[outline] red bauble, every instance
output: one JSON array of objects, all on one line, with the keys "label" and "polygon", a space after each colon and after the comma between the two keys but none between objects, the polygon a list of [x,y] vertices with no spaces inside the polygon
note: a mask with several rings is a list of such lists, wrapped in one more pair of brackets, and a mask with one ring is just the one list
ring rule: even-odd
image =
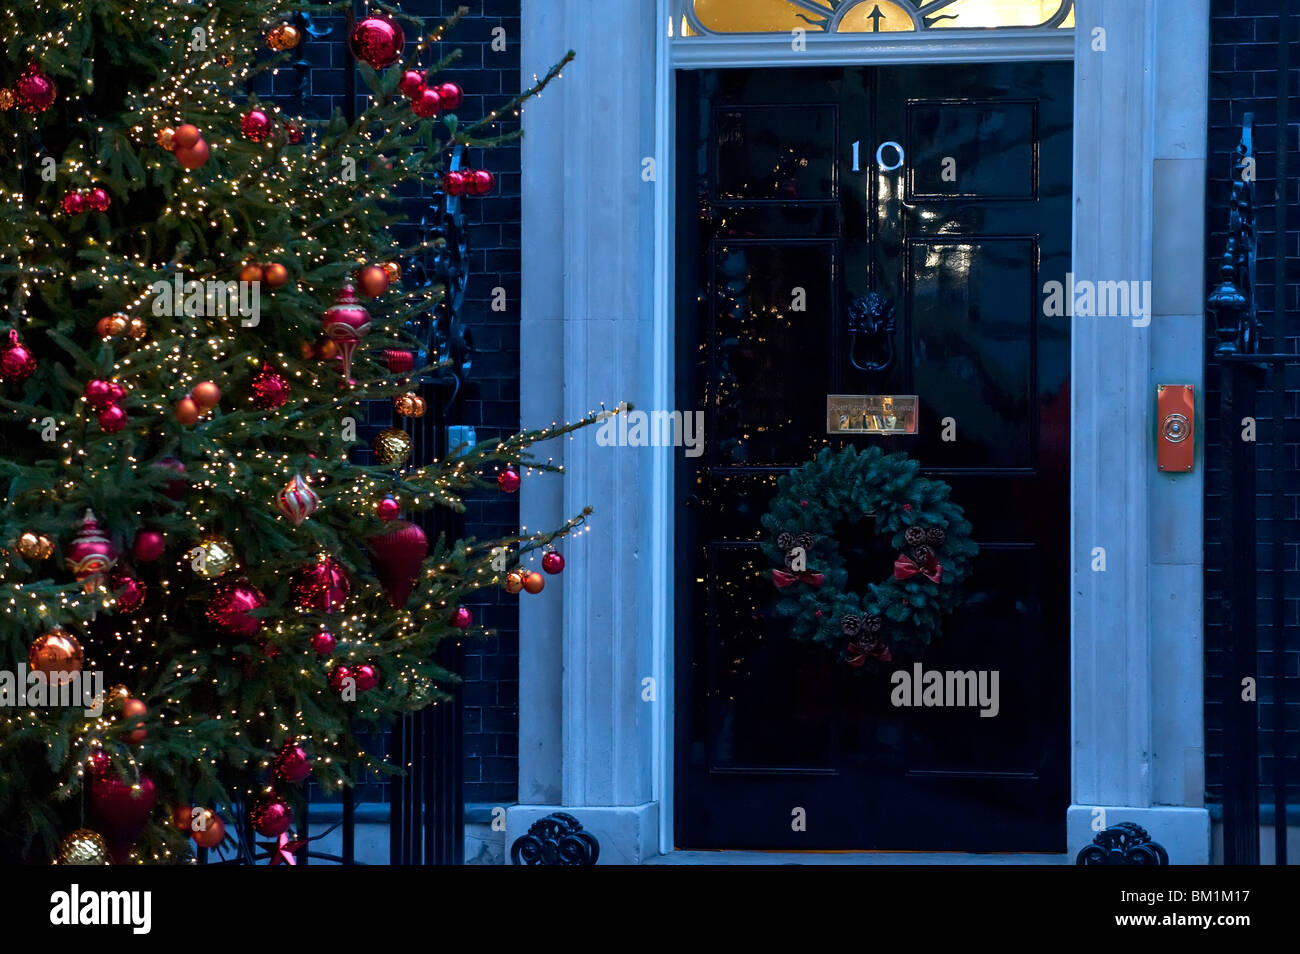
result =
[{"label": "red bauble", "polygon": [[441,109],[441,103],[439,95],[435,90],[427,88],[411,99],[412,111],[421,118],[432,118],[437,116]]},{"label": "red bauble", "polygon": [[301,143],[304,135],[301,128],[291,123],[285,123],[284,128],[287,140],[290,144],[295,145]]},{"label": "red bauble", "polygon": [[207,620],[226,635],[241,637],[250,637],[258,633],[264,624],[260,618],[249,615],[250,611],[266,606],[266,599],[260,591],[245,580],[218,585],[209,601],[206,611]]},{"label": "red bauble", "polygon": [[20,384],[37,371],[37,362],[28,349],[21,343],[16,330],[11,330],[0,354],[0,380],[12,381]]},{"label": "red bauble", "polygon": [[42,112],[52,105],[56,96],[56,89],[52,80],[41,72],[35,63],[31,63],[14,85],[13,92],[16,104],[25,111],[33,114]]},{"label": "red bauble", "polygon": [[126,411],[119,406],[114,405],[104,409],[98,416],[98,422],[101,430],[107,433],[115,433],[124,429],[129,424],[129,417]]},{"label": "red bauble", "polygon": [[390,521],[397,518],[400,514],[401,510],[400,504],[395,497],[389,495],[375,505],[376,516],[382,521]]},{"label": "red bauble", "polygon": [[132,548],[132,557],[139,562],[150,562],[161,557],[165,551],[165,536],[157,530],[144,528],[136,532]]},{"label": "red bauble", "polygon": [[93,589],[99,575],[108,570],[114,563],[118,555],[116,549],[103,532],[92,510],[87,509],[83,518],[83,523],[74,540],[66,550],[65,561],[77,580],[83,582],[88,592]]},{"label": "red bauble", "polygon": [[113,404],[115,400],[114,391],[109,381],[101,379],[93,379],[87,383],[83,391],[83,396],[89,406],[95,410],[101,410]]},{"label": "red bauble", "polygon": [[93,187],[87,194],[87,202],[91,210],[98,212],[105,212],[111,206],[111,198],[105,189],[101,187]]},{"label": "red bauble", "polygon": [[386,366],[391,373],[397,375],[408,373],[414,369],[415,361],[415,356],[413,352],[407,350],[393,349],[385,349],[382,353]]},{"label": "red bauble", "polygon": [[334,690],[341,693],[348,688],[348,681],[355,678],[351,668],[346,665],[339,665],[330,670],[328,677],[328,683]]},{"label": "red bauble", "polygon": [[193,818],[190,829],[191,836],[198,846],[204,848],[213,848],[221,844],[225,837],[225,828],[224,821],[212,810],[204,808],[200,810],[198,817]]},{"label": "red bauble", "polygon": [[398,86],[399,91],[410,100],[422,93],[426,87],[425,76],[418,70],[407,70],[403,74]]},{"label": "red bauble", "polygon": [[404,33],[400,25],[386,15],[372,13],[356,23],[350,37],[350,47],[355,56],[375,69],[384,69],[394,64],[400,58],[405,41]]},{"label": "red bauble", "polygon": [[365,295],[372,298],[376,298],[386,293],[389,283],[387,274],[380,266],[368,265],[359,270],[356,277],[358,289]]},{"label": "red bauble", "polygon": [[457,84],[449,82],[440,84],[436,88],[444,109],[453,110],[458,108],[461,104],[463,100],[463,91]]},{"label": "red bauble", "polygon": [[544,553],[542,560],[542,567],[545,572],[552,575],[561,573],[565,566],[565,561],[563,556],[559,552],[551,550]]},{"label": "red bauble", "polygon": [[351,372],[352,357],[358,345],[368,334],[371,326],[369,312],[358,303],[352,285],[345,283],[334,305],[327,310],[324,316],[324,330],[327,336],[338,345],[344,359],[343,374],[348,383],[352,383]]},{"label": "red bauble", "polygon": [[333,634],[326,630],[320,630],[311,638],[311,647],[316,654],[322,656],[328,656],[333,652],[336,646],[336,639]]},{"label": "red bauble", "polygon": [[495,186],[495,177],[491,171],[479,169],[472,171],[469,175],[469,181],[467,188],[470,194],[480,196],[489,194]]},{"label": "red bauble", "polygon": [[278,409],[289,401],[289,385],[287,379],[276,371],[269,363],[264,363],[260,371],[253,376],[250,383],[251,401],[256,408],[266,411]]},{"label": "red bauble", "polygon": [[141,581],[124,570],[117,568],[108,577],[108,589],[117,594],[115,612],[127,614],[131,614],[139,610],[144,603],[147,593],[147,587]]},{"label": "red bauble", "polygon": [[292,592],[295,603],[301,609],[330,613],[342,611],[350,594],[351,584],[341,563],[328,557],[302,567],[295,576],[292,585]]},{"label": "red bauble", "polygon": [[420,527],[406,521],[397,521],[391,525],[392,530],[369,538],[367,542],[375,569],[391,605],[396,608],[405,605],[411,593],[420,567],[428,552],[428,543],[426,535]]},{"label": "red bauble", "polygon": [[87,211],[89,206],[87,197],[84,193],[77,191],[66,193],[62,200],[61,205],[64,212],[69,215],[79,215]]},{"label": "red bauble", "polygon": [[356,681],[356,686],[359,691],[368,691],[375,688],[378,684],[379,680],[378,674],[373,665],[367,664],[361,664],[353,668],[353,676]]},{"label": "red bauble", "polygon": [[163,486],[163,493],[169,498],[176,501],[182,500],[187,493],[188,483],[186,476],[186,469],[184,463],[175,458],[168,457],[159,460],[154,466],[172,472],[177,475],[175,479],[170,480]]},{"label": "red bauble", "polygon": [[173,149],[182,148],[193,148],[202,138],[201,131],[195,126],[191,124],[184,124],[175,128],[172,137]]},{"label": "red bauble", "polygon": [[473,616],[471,611],[465,607],[459,607],[453,615],[451,622],[454,627],[462,629],[467,629],[473,624]]},{"label": "red bauble", "polygon": [[101,775],[92,775],[88,786],[91,813],[109,843],[115,863],[121,864],[126,862],[131,849],[151,816],[156,802],[156,787],[147,775],[141,774],[137,784],[122,780],[115,772],[107,771]]},{"label": "red bauble", "polygon": [[497,481],[500,489],[506,493],[513,493],[519,490],[521,482],[520,474],[512,468],[507,468],[498,475]]},{"label": "red bauble", "polygon": [[193,171],[204,165],[210,156],[210,149],[206,141],[201,139],[191,147],[179,147],[174,150],[174,154],[182,168]]},{"label": "red bauble", "polygon": [[113,403],[120,402],[126,395],[126,391],[124,387],[117,382],[113,381],[107,382],[109,397]]},{"label": "red bauble", "polygon": [[272,121],[266,113],[259,109],[252,109],[241,118],[240,131],[247,138],[255,142],[263,142],[269,138],[273,129]]},{"label": "red bauble", "polygon": [[302,782],[309,776],[312,770],[311,761],[301,746],[288,741],[274,761],[273,769],[276,777],[292,783]]},{"label": "red bauble", "polygon": [[293,813],[290,807],[282,800],[276,798],[260,803],[250,811],[250,820],[254,829],[258,834],[269,837],[275,837],[288,830],[293,821]]},{"label": "red bauble", "polygon": [[110,770],[110,761],[108,755],[101,749],[94,749],[87,758],[87,771],[91,777],[99,777],[104,775]]},{"label": "red bauble", "polygon": [[444,189],[448,195],[455,196],[461,196],[466,194],[467,190],[468,180],[466,175],[463,171],[452,170],[445,174],[443,182]]}]

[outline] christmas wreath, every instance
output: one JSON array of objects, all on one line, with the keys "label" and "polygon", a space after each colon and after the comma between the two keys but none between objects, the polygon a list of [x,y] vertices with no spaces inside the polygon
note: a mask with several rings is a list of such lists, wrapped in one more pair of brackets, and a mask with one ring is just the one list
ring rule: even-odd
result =
[{"label": "christmas wreath", "polygon": [[[940,635],[942,619],[961,604],[960,587],[978,550],[961,507],[949,500],[951,488],[944,481],[918,476],[919,463],[902,453],[886,455],[874,446],[861,451],[851,446],[838,450],[824,449],[815,459],[779,478],[778,491],[761,523],[771,535],[763,550],[779,566],[770,572],[777,592],[773,615],[790,621],[791,637],[840,651],[849,666],[863,667],[870,661],[889,662],[895,653],[916,654]],[[897,555],[890,578],[869,584],[862,593],[848,591],[848,568],[835,532],[846,526],[851,533],[871,532],[867,521],[874,522],[874,534],[887,535]]]}]

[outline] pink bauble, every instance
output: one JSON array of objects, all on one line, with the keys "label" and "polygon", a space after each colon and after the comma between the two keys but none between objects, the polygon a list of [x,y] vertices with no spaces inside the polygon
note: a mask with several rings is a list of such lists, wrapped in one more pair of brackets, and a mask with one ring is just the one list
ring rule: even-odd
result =
[{"label": "pink bauble", "polygon": [[419,526],[405,521],[396,521],[390,525],[390,530],[370,538],[366,541],[374,567],[392,607],[402,607],[409,598],[422,563],[428,553],[428,543],[426,535]]},{"label": "pink bauble", "polygon": [[266,606],[266,599],[257,588],[245,581],[237,581],[218,586],[209,601],[206,612],[207,619],[217,628],[227,635],[241,637],[249,637],[258,633],[264,624],[260,618],[249,615],[250,611]]},{"label": "pink bauble", "polygon": [[519,490],[521,480],[520,475],[512,468],[507,468],[498,475],[497,481],[500,489],[506,493],[513,493]]},{"label": "pink bauble", "polygon": [[164,483],[163,492],[168,498],[178,501],[184,498],[188,489],[188,482],[186,476],[186,468],[183,462],[175,458],[169,457],[158,460],[154,466],[174,473],[176,477]]},{"label": "pink bauble", "polygon": [[250,394],[253,405],[260,410],[273,410],[283,406],[289,399],[289,386],[286,378],[280,374],[268,363],[264,363],[260,371],[253,376],[250,383]]},{"label": "pink bauble", "polygon": [[284,802],[278,799],[273,799],[256,805],[250,812],[250,821],[255,831],[259,834],[266,837],[276,837],[288,830],[293,821],[293,813],[291,808]]},{"label": "pink bauble", "polygon": [[565,566],[565,561],[563,556],[557,551],[548,551],[543,555],[542,562],[542,567],[545,572],[552,575],[561,573]]},{"label": "pink bauble", "polygon": [[291,783],[297,783],[306,779],[312,770],[311,762],[305,750],[300,746],[291,742],[285,744],[275,761],[273,768],[276,776]]},{"label": "pink bauble", "polygon": [[426,88],[411,100],[412,110],[416,115],[422,118],[432,118],[437,116],[441,109],[440,98],[435,90]]},{"label": "pink bauble", "polygon": [[292,146],[302,142],[304,135],[303,130],[295,124],[289,123],[285,123],[284,128],[287,140]]},{"label": "pink bauble", "polygon": [[56,96],[56,89],[53,82],[39,70],[35,63],[32,63],[13,86],[14,98],[21,109],[32,114],[42,112],[51,106]]},{"label": "pink bauble", "polygon": [[259,109],[252,109],[241,118],[240,128],[241,133],[247,138],[255,142],[262,142],[269,138],[273,128],[272,121],[266,113]]},{"label": "pink bauble", "polygon": [[161,557],[165,551],[165,537],[161,532],[153,529],[141,529],[136,533],[132,547],[132,557],[139,562],[150,562]]},{"label": "pink bauble", "polygon": [[351,383],[351,363],[356,347],[370,333],[371,319],[367,310],[359,304],[352,284],[345,284],[341,290],[335,304],[325,311],[323,326],[324,333],[337,344],[344,361],[343,375]]},{"label": "pink bauble", "polygon": [[328,656],[334,651],[337,641],[333,634],[326,630],[319,630],[311,639],[311,647],[317,655],[324,656]]},{"label": "pink bauble", "polygon": [[292,591],[295,604],[302,609],[330,613],[342,611],[350,594],[351,583],[342,564],[331,557],[301,567],[295,575],[292,585]]},{"label": "pink bauble", "polygon": [[112,770],[99,775],[92,775],[89,786],[89,797],[91,814],[110,846],[114,861],[119,864],[125,863],[132,847],[150,818],[156,803],[156,788],[151,779],[142,773],[136,784],[123,780]]},{"label": "pink bauble", "polygon": [[453,170],[445,173],[443,183],[444,189],[448,195],[455,196],[462,196],[467,193],[468,180],[465,172]]},{"label": "pink bauble", "polygon": [[91,210],[98,212],[102,212],[107,211],[111,204],[111,200],[109,195],[105,189],[101,187],[93,187],[87,194],[87,201]]},{"label": "pink bauble", "polygon": [[461,104],[463,100],[463,93],[461,87],[454,83],[446,82],[437,86],[436,89],[442,102],[442,108],[450,110],[457,109]]},{"label": "pink bauble", "polygon": [[63,197],[61,205],[64,212],[69,215],[80,215],[87,211],[89,205],[85,194],[78,191],[69,192]]},{"label": "pink bauble", "polygon": [[25,381],[37,370],[37,362],[29,350],[21,343],[17,331],[11,329],[0,353],[0,378],[18,383]]},{"label": "pink bauble", "polygon": [[490,171],[481,169],[471,171],[468,189],[470,193],[477,196],[487,195],[492,191],[495,185],[495,177]]},{"label": "pink bauble", "polygon": [[83,391],[83,396],[87,403],[92,409],[101,410],[114,403],[114,393],[109,381],[101,379],[93,379],[87,383]]},{"label": "pink bauble", "polygon": [[129,424],[129,417],[126,411],[119,406],[113,405],[104,409],[98,416],[98,422],[101,430],[107,433],[115,433],[124,429]]},{"label": "pink bauble", "polygon": [[425,76],[418,70],[407,70],[403,74],[398,86],[399,91],[410,100],[421,94],[426,87]]},{"label": "pink bauble", "polygon": [[471,611],[465,607],[459,607],[455,612],[451,621],[453,626],[460,629],[467,629],[473,624],[473,616]]},{"label": "pink bauble", "polygon": [[367,691],[373,689],[377,686],[379,681],[377,672],[373,666],[369,664],[361,664],[353,668],[353,676],[356,681],[356,686],[359,691]]},{"label": "pink bauble", "polygon": [[125,571],[118,568],[111,573],[108,580],[108,589],[117,594],[115,612],[127,614],[131,614],[140,609],[144,602],[147,594],[147,587],[139,580]]},{"label": "pink bauble", "polygon": [[348,680],[353,679],[354,674],[350,666],[344,665],[339,665],[330,670],[328,677],[329,684],[335,691],[342,692],[348,687]]},{"label": "pink bauble", "polygon": [[404,33],[400,25],[386,15],[372,13],[357,22],[350,36],[350,46],[355,56],[375,69],[384,69],[394,64],[401,56],[405,40]]},{"label": "pink bauble", "polygon": [[400,504],[394,496],[388,495],[375,505],[376,516],[382,521],[390,521],[397,518],[400,514],[401,510]]}]

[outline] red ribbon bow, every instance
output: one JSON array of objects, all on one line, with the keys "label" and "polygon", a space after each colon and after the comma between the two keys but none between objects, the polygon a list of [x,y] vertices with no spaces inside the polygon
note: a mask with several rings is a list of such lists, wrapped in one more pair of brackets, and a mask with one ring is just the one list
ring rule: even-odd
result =
[{"label": "red ribbon bow", "polygon": [[845,650],[847,664],[855,668],[863,666],[869,658],[885,662],[891,661],[892,657],[889,648],[883,641],[876,640],[864,645],[857,642],[849,643]]},{"label": "red ribbon bow", "polygon": [[905,580],[919,574],[923,575],[935,583],[940,583],[942,578],[942,566],[931,556],[921,564],[916,563],[912,558],[904,554],[900,554],[896,559],[894,567],[894,578],[901,580]]},{"label": "red ribbon bow", "polygon": [[798,573],[791,573],[775,568],[772,572],[772,578],[774,585],[778,588],[783,588],[797,582],[801,582],[809,584],[816,588],[820,588],[824,581],[824,574],[805,570]]}]

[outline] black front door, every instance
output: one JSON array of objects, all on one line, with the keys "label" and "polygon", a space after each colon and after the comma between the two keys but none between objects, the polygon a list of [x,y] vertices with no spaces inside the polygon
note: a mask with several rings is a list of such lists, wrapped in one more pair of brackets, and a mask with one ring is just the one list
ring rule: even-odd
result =
[{"label": "black front door", "polygon": [[[1040,288],[1068,271],[1071,229],[1071,67],[1067,64],[684,72],[679,75],[677,283],[678,407],[705,412],[705,453],[679,466],[677,550],[675,841],[682,848],[1064,851],[1068,789],[1069,325],[1042,315]],[[968,598],[921,660],[926,670],[997,672],[997,714],[982,716],[979,708],[892,706],[890,672],[866,676],[820,648],[793,642],[769,611],[773,598],[760,523],[780,474],[846,442],[908,453],[930,474],[950,483],[981,548],[965,591]],[[917,395],[916,435],[828,435],[827,395]],[[872,291],[895,304],[894,360],[880,341],[854,347],[846,325],[849,303]],[[887,578],[894,554],[865,546],[856,557],[864,579]]]}]

